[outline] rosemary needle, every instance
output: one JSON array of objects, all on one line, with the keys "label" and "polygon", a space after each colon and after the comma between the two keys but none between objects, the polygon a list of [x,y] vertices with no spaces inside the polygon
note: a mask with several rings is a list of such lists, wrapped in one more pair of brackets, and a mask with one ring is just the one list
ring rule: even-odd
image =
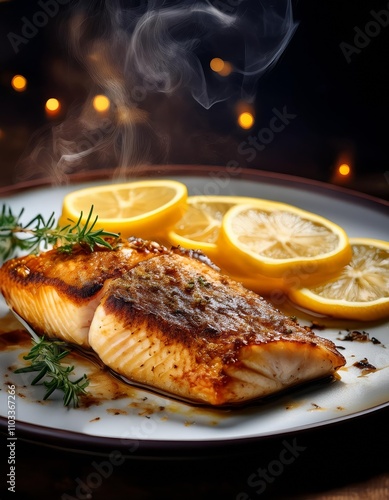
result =
[{"label": "rosemary needle", "polygon": [[56,224],[53,212],[47,220],[40,214],[31,219],[27,224],[23,224],[21,220],[24,210],[21,210],[18,214],[14,214],[8,205],[3,204],[0,214],[0,260],[5,260],[13,256],[18,249],[24,251],[31,253],[38,253],[42,247],[46,249],[51,245],[56,246],[59,252],[71,253],[74,245],[78,244],[92,251],[94,250],[96,246],[102,246],[112,250],[111,244],[104,238],[111,238],[115,239],[119,238],[119,234],[105,231],[102,229],[94,229],[99,216],[96,216],[92,221],[93,205],[92,205],[86,220],[82,225],[83,212],[81,212],[79,218],[76,222],[71,220],[67,226],[61,227]]},{"label": "rosemary needle", "polygon": [[28,354],[23,359],[31,361],[31,365],[26,367],[15,370],[15,373],[39,372],[30,385],[35,385],[43,379],[46,378],[43,383],[47,390],[43,400],[48,399],[53,392],[58,389],[64,393],[63,401],[65,406],[73,405],[73,407],[78,407],[79,403],[79,396],[86,393],[86,388],[89,384],[86,374],[74,381],[69,380],[69,375],[74,371],[74,366],[63,365],[62,360],[69,354],[68,350],[64,349],[64,342],[58,341],[49,341],[42,337],[37,340],[32,338],[33,346]]}]

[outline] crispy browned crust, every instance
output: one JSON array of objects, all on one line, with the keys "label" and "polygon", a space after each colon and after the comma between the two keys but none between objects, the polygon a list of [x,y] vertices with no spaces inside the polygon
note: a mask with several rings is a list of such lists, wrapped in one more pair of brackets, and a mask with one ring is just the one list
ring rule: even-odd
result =
[{"label": "crispy browned crust", "polygon": [[163,339],[165,345],[178,344],[196,351],[198,359],[202,362],[218,357],[225,364],[235,363],[238,359],[240,350],[245,346],[261,345],[281,341],[325,347],[335,358],[334,369],[343,365],[345,361],[332,342],[317,336],[307,327],[302,327],[292,319],[286,316],[257,294],[246,289],[243,286],[200,261],[176,254],[170,254],[139,263],[122,278],[115,279],[110,285],[105,298],[104,306],[107,313],[115,315],[122,324],[129,323],[129,327],[146,322],[149,333],[157,332]]},{"label": "crispy browned crust", "polygon": [[33,291],[35,287],[45,286],[55,288],[58,293],[67,299],[77,303],[81,303],[87,301],[101,290],[106,280],[115,277],[120,276],[140,261],[169,252],[166,248],[154,242],[132,239],[133,240],[117,242],[116,248],[112,251],[103,247],[98,247],[92,252],[82,247],[75,246],[71,254],[62,253],[55,249],[36,255],[30,255],[6,261],[0,269],[0,289],[7,302],[12,300],[15,287],[20,291],[21,289]]}]

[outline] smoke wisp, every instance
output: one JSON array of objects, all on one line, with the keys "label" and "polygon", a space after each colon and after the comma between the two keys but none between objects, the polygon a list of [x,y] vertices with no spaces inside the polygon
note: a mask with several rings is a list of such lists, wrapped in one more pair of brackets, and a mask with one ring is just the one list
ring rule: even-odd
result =
[{"label": "smoke wisp", "polygon": [[[190,0],[170,1],[114,1],[101,3],[80,2],[71,8],[68,26],[69,52],[88,75],[88,97],[82,105],[74,108],[62,123],[57,124],[34,147],[33,151],[23,162],[25,175],[50,175],[58,183],[64,183],[72,172],[94,168],[117,168],[117,176],[124,177],[142,165],[165,161],[171,140],[176,140],[153,123],[153,114],[160,105],[169,115],[169,109],[189,99],[206,111],[216,103],[229,99],[253,100],[258,79],[278,60],[296,29],[290,0],[205,0],[194,2]],[[232,71],[228,76],[221,76],[210,69],[209,62],[213,57],[219,57],[230,63]],[[91,105],[93,96],[99,93],[106,95],[111,103],[109,111],[103,115],[96,112]]]}]

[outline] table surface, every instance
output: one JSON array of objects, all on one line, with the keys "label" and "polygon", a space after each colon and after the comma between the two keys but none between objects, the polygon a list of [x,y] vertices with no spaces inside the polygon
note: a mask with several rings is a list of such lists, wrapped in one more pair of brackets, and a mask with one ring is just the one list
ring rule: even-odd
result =
[{"label": "table surface", "polygon": [[[168,459],[162,455],[154,458],[140,458],[135,454],[114,467],[108,466],[110,449],[105,455],[83,450],[77,452],[32,441],[29,436],[19,436],[16,445],[16,498],[27,500],[89,498],[94,500],[119,499],[188,499],[212,499],[251,500],[256,498],[323,500],[381,500],[389,497],[389,406],[356,418],[292,435],[285,435],[259,441],[253,444],[226,449],[220,454],[206,450],[200,456]],[[280,462],[285,446],[294,447],[296,456],[285,463]],[[6,475],[4,471],[0,486],[0,498],[8,498]],[[9,470],[4,452],[2,453],[3,471]],[[4,448],[7,436],[1,435]]]},{"label": "table surface", "polygon": [[[389,498],[389,434],[388,429],[389,411],[389,407],[336,424],[299,433],[259,441],[251,446],[224,450],[221,455],[204,452],[204,456],[167,459],[162,455],[156,458],[141,459],[135,455],[122,460],[114,466],[109,465],[111,449],[106,455],[90,453],[86,450],[77,452],[51,447],[19,438],[16,444],[16,490],[23,500],[38,499],[91,498],[95,500],[118,499],[223,499],[246,500],[257,498],[327,500],[365,499],[378,500]],[[285,447],[293,448],[295,457],[290,452],[288,460],[281,460]],[[1,498],[5,498],[5,482],[3,477],[0,493]]]}]

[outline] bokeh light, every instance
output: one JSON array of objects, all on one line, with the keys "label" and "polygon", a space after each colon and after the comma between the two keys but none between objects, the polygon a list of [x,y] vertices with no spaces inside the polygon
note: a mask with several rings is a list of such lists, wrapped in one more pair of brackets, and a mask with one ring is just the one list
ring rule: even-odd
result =
[{"label": "bokeh light", "polygon": [[255,121],[254,117],[252,113],[248,111],[243,111],[245,112],[240,113],[238,117],[238,124],[241,128],[245,129],[249,129],[253,126]]},{"label": "bokeh light", "polygon": [[20,75],[14,75],[11,81],[11,85],[15,91],[20,92],[22,92],[26,90],[27,86],[27,80],[24,76]]},{"label": "bokeh light", "polygon": [[349,175],[350,175],[351,169],[349,165],[345,163],[343,163],[338,167],[338,171],[340,175],[345,177]]},{"label": "bokeh light", "polygon": [[47,117],[54,117],[58,115],[60,113],[61,109],[61,104],[59,100],[55,98],[50,98],[46,101],[45,105],[45,109]]},{"label": "bokeh light", "polygon": [[330,181],[336,184],[343,185],[350,184],[353,180],[355,172],[354,173],[353,164],[354,166],[353,152],[350,148],[346,148],[340,152],[337,158],[334,163],[333,167],[332,174]]},{"label": "bokeh light", "polygon": [[221,76],[227,76],[231,73],[233,68],[231,64],[227,61],[224,61],[223,59],[216,57],[217,58],[213,58],[210,62],[210,68]]},{"label": "bokeh light", "polygon": [[103,112],[107,111],[110,107],[110,101],[108,97],[104,95],[100,94],[94,97],[93,102],[93,106],[95,110],[99,112]]},{"label": "bokeh light", "polygon": [[220,58],[216,58],[218,57],[214,58],[210,61],[210,66],[212,70],[216,72],[220,72],[223,69],[224,65],[224,61]]}]

